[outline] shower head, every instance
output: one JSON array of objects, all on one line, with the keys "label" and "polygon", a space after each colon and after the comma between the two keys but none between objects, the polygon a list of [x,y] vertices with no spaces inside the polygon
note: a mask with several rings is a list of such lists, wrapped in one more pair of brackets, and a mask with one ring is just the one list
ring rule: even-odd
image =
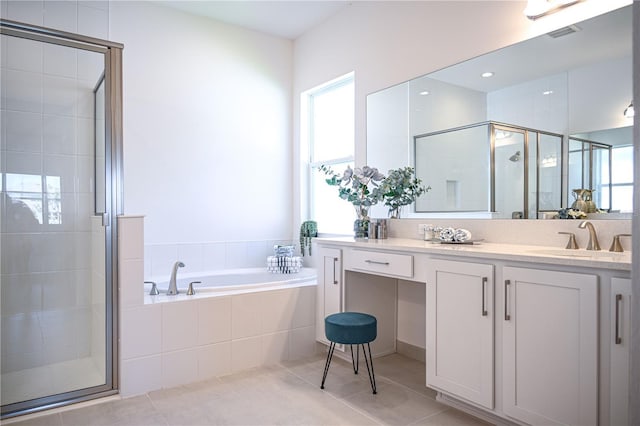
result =
[{"label": "shower head", "polygon": [[514,162],[518,162],[520,159],[521,154],[520,151],[517,151],[515,154],[510,157],[509,158],[510,161]]}]

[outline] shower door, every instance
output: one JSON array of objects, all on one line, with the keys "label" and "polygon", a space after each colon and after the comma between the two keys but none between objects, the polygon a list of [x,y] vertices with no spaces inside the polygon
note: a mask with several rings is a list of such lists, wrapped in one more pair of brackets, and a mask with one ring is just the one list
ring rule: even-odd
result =
[{"label": "shower door", "polygon": [[525,178],[528,174],[529,167],[528,158],[529,158],[527,133],[524,129],[490,123],[493,158],[493,203],[492,210],[497,218],[507,218],[522,219],[528,217],[526,207],[529,181]]},{"label": "shower door", "polygon": [[120,46],[82,37],[4,20],[1,24],[1,129],[0,160],[2,209],[0,218],[1,292],[1,394],[3,418],[114,393],[117,387],[115,359],[115,265],[112,261],[116,249],[112,243],[116,224],[111,218],[119,212],[117,159],[120,148],[120,107],[119,88]]}]

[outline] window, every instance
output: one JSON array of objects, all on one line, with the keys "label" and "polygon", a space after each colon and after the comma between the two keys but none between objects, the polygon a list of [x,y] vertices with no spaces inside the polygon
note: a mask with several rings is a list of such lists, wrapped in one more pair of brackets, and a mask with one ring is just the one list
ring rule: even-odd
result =
[{"label": "window", "polygon": [[[613,166],[611,172],[611,184],[612,210],[623,212],[633,212],[633,146],[629,145],[627,146],[614,146],[611,151],[612,162]],[[602,187],[602,195],[604,199],[608,199],[609,195],[608,176],[608,163],[603,171],[603,183],[607,184]]]},{"label": "window", "polygon": [[319,232],[327,234],[351,234],[356,211],[351,204],[339,198],[337,188],[327,185],[325,181],[326,176],[318,170],[321,165],[331,166],[335,172],[340,173],[348,166],[354,167],[354,82],[353,73],[344,76],[302,94],[302,134],[307,137],[302,139],[308,153],[308,161],[307,165],[308,177],[306,186],[308,196],[307,203],[308,218],[317,222]]}]

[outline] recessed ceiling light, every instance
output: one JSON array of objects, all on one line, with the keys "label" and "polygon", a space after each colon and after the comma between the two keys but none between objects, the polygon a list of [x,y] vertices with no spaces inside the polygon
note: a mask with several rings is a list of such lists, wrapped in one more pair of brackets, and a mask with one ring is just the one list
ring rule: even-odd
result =
[{"label": "recessed ceiling light", "polygon": [[484,78],[488,78],[493,76],[494,74],[494,72],[485,72],[480,75]]},{"label": "recessed ceiling light", "polygon": [[553,90],[548,90],[541,93],[544,95],[550,95],[554,93]]},{"label": "recessed ceiling light", "polygon": [[419,92],[419,95],[425,96],[430,94],[430,92],[426,90]]}]

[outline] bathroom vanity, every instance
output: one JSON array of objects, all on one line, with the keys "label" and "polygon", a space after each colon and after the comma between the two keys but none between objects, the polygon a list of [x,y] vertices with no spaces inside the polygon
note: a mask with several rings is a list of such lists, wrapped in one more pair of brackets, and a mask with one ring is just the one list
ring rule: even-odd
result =
[{"label": "bathroom vanity", "polygon": [[324,334],[324,317],[334,312],[359,311],[371,313],[378,318],[378,339],[371,345],[375,357],[396,351],[398,328],[397,280],[412,281],[426,285],[424,302],[426,315],[426,386],[438,391],[439,400],[498,424],[564,425],[627,425],[629,361],[631,266],[631,254],[490,243],[448,245],[409,239],[392,238],[384,240],[355,241],[349,238],[318,238],[317,243],[318,281],[316,335],[318,341],[327,343]]}]

